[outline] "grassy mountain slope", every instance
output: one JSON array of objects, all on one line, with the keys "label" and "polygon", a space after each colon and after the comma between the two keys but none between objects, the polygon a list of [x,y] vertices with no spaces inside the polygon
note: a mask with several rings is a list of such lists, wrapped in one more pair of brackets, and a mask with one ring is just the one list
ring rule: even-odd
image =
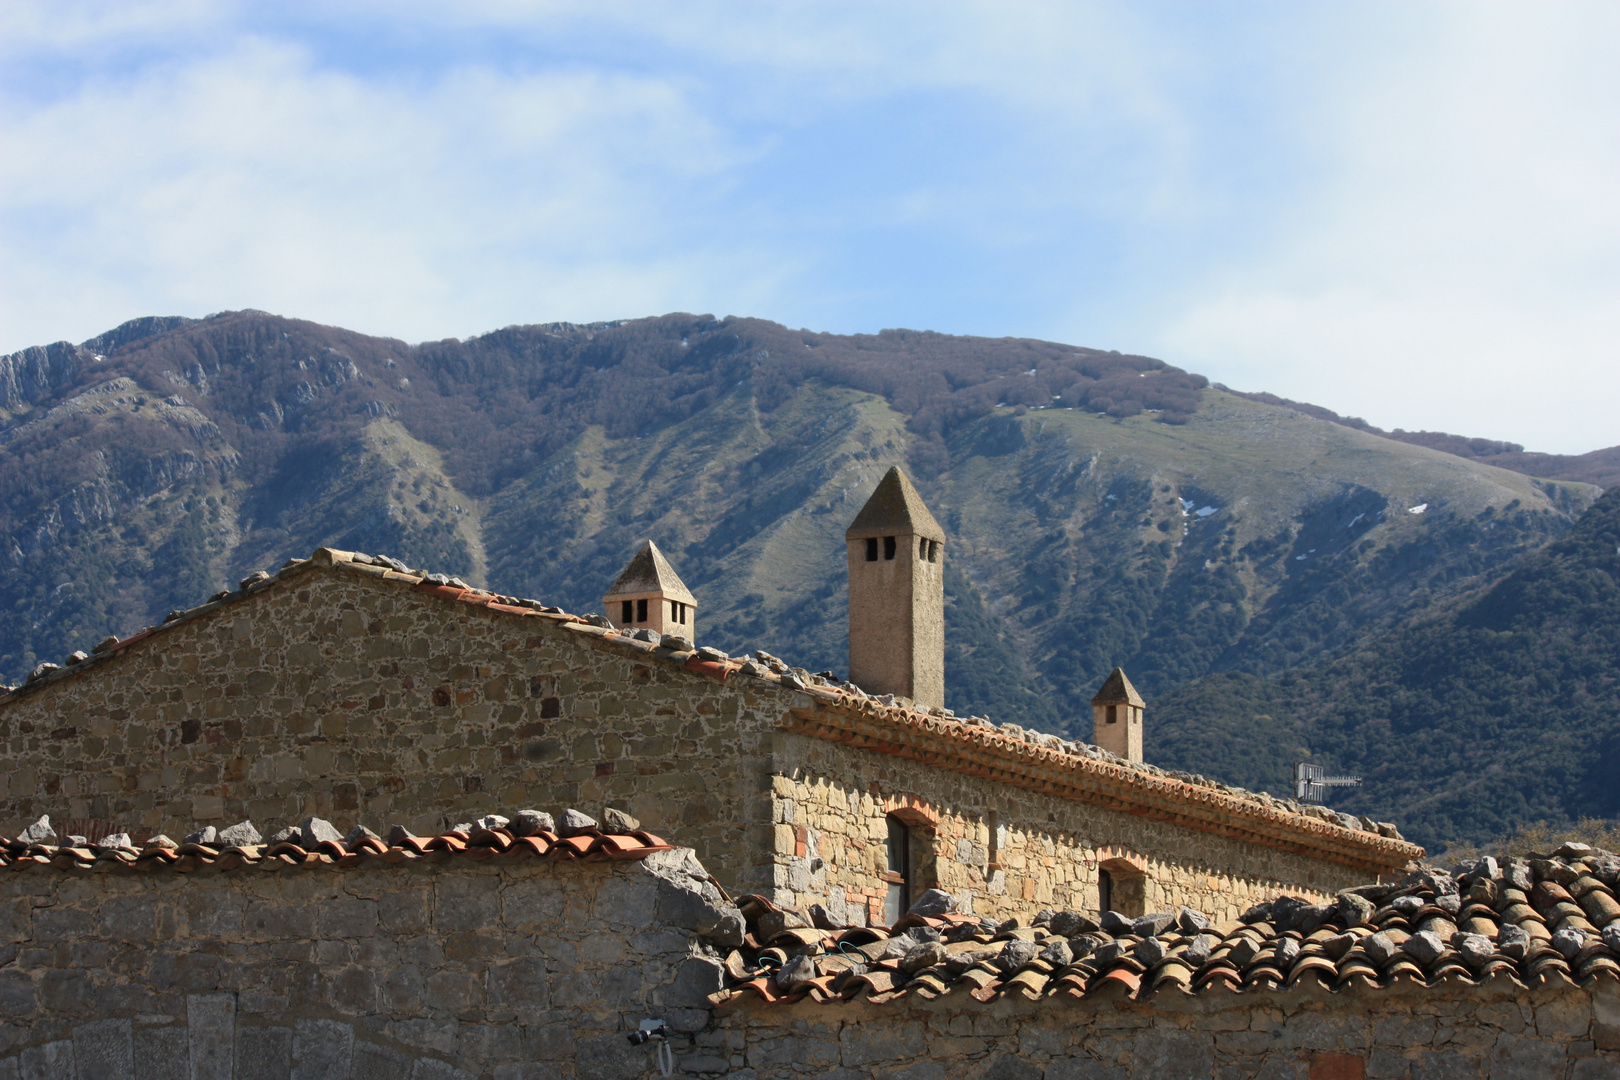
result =
[{"label": "grassy mountain slope", "polygon": [[[761,646],[813,669],[845,670],[844,528],[889,465],[906,465],[947,530],[948,680],[952,707],[1051,730],[1089,733],[1089,697],[1110,666],[1122,662],[1154,704],[1154,753],[1209,773],[1278,786],[1270,753],[1298,744],[1331,752],[1317,714],[1271,702],[1310,666],[1337,661],[1453,602],[1564,533],[1599,494],[1593,486],[1542,480],[1217,389],[1157,360],[1021,339],[974,339],[905,331],[839,338],[753,320],[674,315],[619,324],[514,327],[474,339],[411,345],[251,311],[198,320],[141,319],[77,347],[62,343],[0,358],[0,675],[18,680],[35,664],[152,622],[255,571],[325,544],[380,553],[587,612],[641,539],[655,538],[699,597],[701,637],[732,652]],[[1257,703],[1250,729],[1185,688],[1224,681]],[[1201,723],[1233,737],[1215,747],[1189,736]]]},{"label": "grassy mountain slope", "polygon": [[1568,534],[1524,558],[1494,583],[1481,584],[1379,635],[1329,663],[1279,679],[1227,674],[1195,682],[1156,700],[1151,751],[1160,762],[1202,765],[1249,785],[1277,788],[1287,782],[1288,761],[1301,754],[1367,780],[1335,801],[1346,810],[1398,816],[1406,833],[1423,843],[1481,842],[1507,833],[1526,822],[1620,817],[1620,791],[1611,780],[1620,764],[1620,490],[1613,490],[1594,505]]}]

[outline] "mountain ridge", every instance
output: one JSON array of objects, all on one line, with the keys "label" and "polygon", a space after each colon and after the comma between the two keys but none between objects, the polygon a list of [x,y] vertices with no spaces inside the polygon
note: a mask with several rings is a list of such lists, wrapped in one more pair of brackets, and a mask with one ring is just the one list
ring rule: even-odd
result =
[{"label": "mountain ridge", "polygon": [[1088,738],[1091,693],[1118,663],[1149,698],[1150,748],[1160,700],[1226,679],[1256,695],[1293,673],[1332,663],[1477,588],[1567,533],[1600,495],[1594,485],[1543,479],[1223,389],[1157,359],[1026,339],[977,339],[910,331],[844,336],[799,332],[759,320],[677,315],[585,325],[557,323],[415,345],[247,310],[197,320],[137,319],[76,347],[60,343],[0,358],[0,611],[0,674],[12,679],[111,633],[127,634],[265,567],[324,545],[376,553],[587,613],[642,540],[655,539],[700,600],[703,639],[734,653],[761,646],[812,669],[844,667],[844,529],[886,468],[904,465],[947,534],[947,702],[959,710]]}]

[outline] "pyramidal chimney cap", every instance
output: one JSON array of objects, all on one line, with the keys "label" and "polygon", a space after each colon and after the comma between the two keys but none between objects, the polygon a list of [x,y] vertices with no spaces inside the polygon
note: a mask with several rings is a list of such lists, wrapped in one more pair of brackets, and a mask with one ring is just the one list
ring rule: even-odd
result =
[{"label": "pyramidal chimney cap", "polygon": [[1111,705],[1126,704],[1141,708],[1145,707],[1145,703],[1121,668],[1115,667],[1092,700],[1091,705]]},{"label": "pyramidal chimney cap", "polygon": [[846,531],[846,540],[883,536],[912,535],[943,542],[945,534],[905,474],[896,465],[886,473],[864,506]]},{"label": "pyramidal chimney cap", "polygon": [[675,572],[661,552],[652,541],[647,540],[616,580],[604,598],[623,595],[656,594],[696,607],[697,601]]}]

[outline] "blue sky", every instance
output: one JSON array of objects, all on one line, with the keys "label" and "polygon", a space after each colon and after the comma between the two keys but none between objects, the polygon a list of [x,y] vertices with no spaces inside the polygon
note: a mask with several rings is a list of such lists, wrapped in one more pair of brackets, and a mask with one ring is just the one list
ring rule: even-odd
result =
[{"label": "blue sky", "polygon": [[1154,355],[1231,385],[1310,400],[1384,426],[1458,431],[1569,453],[1620,443],[1620,64],[1620,5],[1552,3],[574,4],[11,3],[0,5],[0,351],[98,332],[136,315],[254,307],[413,341],[474,334],[514,323],[630,317],[676,310],[757,316],[836,333],[900,326],[969,334],[1031,336]]}]

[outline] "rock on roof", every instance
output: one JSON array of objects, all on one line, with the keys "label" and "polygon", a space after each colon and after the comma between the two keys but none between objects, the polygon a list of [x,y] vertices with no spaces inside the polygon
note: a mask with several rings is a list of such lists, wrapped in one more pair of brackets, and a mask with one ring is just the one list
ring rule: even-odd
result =
[{"label": "rock on roof", "polygon": [[617,596],[656,593],[694,607],[698,603],[654,543],[648,539],[605,594],[605,599]]},{"label": "rock on roof", "polygon": [[846,532],[846,540],[878,536],[915,535],[942,542],[946,539],[943,531],[905,474],[896,465],[885,474]]},{"label": "rock on roof", "polygon": [[1093,706],[1127,704],[1140,708],[1145,708],[1145,702],[1128,679],[1122,668],[1115,666],[1091,702]]},{"label": "rock on roof", "polygon": [[1115,995],[1140,1000],[1170,990],[1186,993],[1254,993],[1290,988],[1310,979],[1330,990],[1410,984],[1420,989],[1455,979],[1477,984],[1502,978],[1524,988],[1557,976],[1584,982],[1595,976],[1620,977],[1620,901],[1615,896],[1620,857],[1571,843],[1555,853],[1501,863],[1490,857],[1450,872],[1423,865],[1399,882],[1344,889],[1331,903],[1316,905],[1285,895],[1251,908],[1241,920],[1216,927],[1191,908],[1130,919],[1111,912],[1096,920],[1073,912],[1043,911],[1027,923],[1013,918],[1000,923],[960,914],[908,914],[892,928],[833,928],[818,908],[808,914],[780,909],[758,895],[739,898],[749,933],[744,947],[729,955],[727,988],[711,997],[712,1003],[837,1003],[861,997],[878,1004],[909,996],[923,1001],[959,993],[985,1006],[1006,997],[1038,1001]]}]

